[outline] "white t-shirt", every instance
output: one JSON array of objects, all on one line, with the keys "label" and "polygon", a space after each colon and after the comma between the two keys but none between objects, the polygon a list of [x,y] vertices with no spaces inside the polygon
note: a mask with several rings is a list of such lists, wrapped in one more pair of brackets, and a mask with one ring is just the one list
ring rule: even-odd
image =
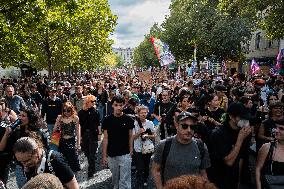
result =
[{"label": "white t-shirt", "polygon": [[[142,142],[141,137],[139,137],[135,140],[134,141],[134,148],[135,152],[141,152],[142,150]],[[142,125],[145,131],[149,128],[152,132],[153,134],[154,132],[154,125],[152,121],[146,120],[146,122],[144,123],[142,123]],[[135,126],[133,130],[133,135],[139,132],[140,131],[140,127],[137,121],[135,121],[134,124]],[[146,139],[143,143],[147,143],[151,142],[152,143],[151,139],[147,138]]]}]

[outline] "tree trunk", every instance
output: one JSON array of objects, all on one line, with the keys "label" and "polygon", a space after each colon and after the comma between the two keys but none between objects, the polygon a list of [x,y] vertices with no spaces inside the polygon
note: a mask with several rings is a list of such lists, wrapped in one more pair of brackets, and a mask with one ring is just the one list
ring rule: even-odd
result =
[{"label": "tree trunk", "polygon": [[53,74],[52,73],[52,62],[51,57],[52,59],[52,53],[50,47],[49,40],[49,36],[48,29],[46,34],[45,41],[45,49],[47,57],[48,69],[48,78],[51,79]]}]

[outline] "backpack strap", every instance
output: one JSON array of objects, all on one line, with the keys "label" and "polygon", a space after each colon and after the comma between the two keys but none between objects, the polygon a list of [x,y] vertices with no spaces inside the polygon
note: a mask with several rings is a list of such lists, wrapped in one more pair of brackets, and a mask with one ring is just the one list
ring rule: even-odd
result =
[{"label": "backpack strap", "polygon": [[205,154],[205,150],[204,143],[201,139],[196,139],[196,142],[198,146],[199,151],[201,156],[201,160],[203,160]]},{"label": "backpack strap", "polygon": [[169,154],[173,138],[174,137],[169,137],[171,138],[167,138],[165,142],[165,144],[162,155],[161,170],[161,177],[162,183],[164,186],[164,177],[165,165],[167,158],[168,154]]}]

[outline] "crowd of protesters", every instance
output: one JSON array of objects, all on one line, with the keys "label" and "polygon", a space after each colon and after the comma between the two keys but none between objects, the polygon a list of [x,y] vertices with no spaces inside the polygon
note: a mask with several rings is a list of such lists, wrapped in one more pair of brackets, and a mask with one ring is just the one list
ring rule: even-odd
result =
[{"label": "crowd of protesters", "polygon": [[[7,183],[11,167],[15,167],[17,184],[20,189],[32,178],[43,173],[53,173],[66,188],[79,188],[75,175],[80,171],[79,152],[84,152],[88,162],[88,178],[92,178],[96,172],[95,164],[97,157],[98,141],[102,140],[102,165],[110,167],[114,189],[131,189],[131,171],[135,166],[137,179],[136,188],[146,188],[151,174],[157,189],[168,188],[179,188],[178,183],[195,181],[207,183],[208,188],[235,189],[245,185],[259,189],[270,187],[266,176],[284,176],[284,140],[283,93],[284,80],[281,75],[271,76],[262,75],[254,76],[237,73],[231,76],[196,73],[191,77],[184,73],[177,75],[166,69],[152,69],[151,71],[118,69],[77,75],[69,77],[64,74],[57,74],[51,79],[40,76],[14,79],[2,78],[0,85],[0,116],[1,120],[0,135],[0,182]],[[145,78],[141,73],[151,72]],[[284,187],[284,182],[279,181],[278,185]],[[186,177],[193,174],[198,177]]]}]

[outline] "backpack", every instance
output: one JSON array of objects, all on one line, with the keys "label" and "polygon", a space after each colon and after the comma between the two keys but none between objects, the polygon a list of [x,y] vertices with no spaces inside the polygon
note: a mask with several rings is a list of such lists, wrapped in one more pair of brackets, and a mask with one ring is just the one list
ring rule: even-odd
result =
[{"label": "backpack", "polygon": [[[173,138],[174,137],[170,137],[166,139],[165,144],[162,155],[161,170],[161,177],[163,186],[165,184],[164,181],[164,175],[165,165],[167,158],[168,154],[169,154]],[[196,139],[196,142],[201,155],[201,158],[202,160],[205,154],[204,142],[202,140],[198,139]]]}]

